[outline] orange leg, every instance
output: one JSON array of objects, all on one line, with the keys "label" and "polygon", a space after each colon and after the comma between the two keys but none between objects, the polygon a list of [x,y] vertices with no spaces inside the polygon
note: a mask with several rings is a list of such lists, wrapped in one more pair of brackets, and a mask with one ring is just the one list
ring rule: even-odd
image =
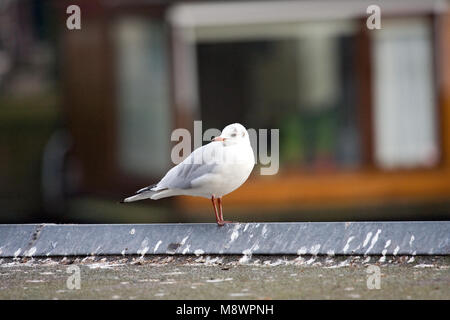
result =
[{"label": "orange leg", "polygon": [[218,223],[220,226],[220,219],[218,214],[216,205],[215,201],[215,197],[213,196],[212,195],[211,199],[215,214],[216,218],[217,225]]},{"label": "orange leg", "polygon": [[221,225],[222,225],[226,223],[232,223],[232,221],[224,221],[223,217],[223,213],[222,198],[220,197],[216,200],[218,201],[219,209],[219,215],[220,221],[218,222],[220,226]]}]

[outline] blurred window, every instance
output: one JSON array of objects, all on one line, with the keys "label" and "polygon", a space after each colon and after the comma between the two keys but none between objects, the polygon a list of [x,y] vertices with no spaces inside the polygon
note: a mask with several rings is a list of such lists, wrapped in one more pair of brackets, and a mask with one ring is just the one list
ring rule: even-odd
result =
[{"label": "blurred window", "polygon": [[436,105],[433,81],[433,65],[432,32],[429,20],[415,19],[383,19],[383,28],[373,35],[374,102],[375,154],[377,164],[383,168],[403,168],[436,165],[438,160],[438,149],[436,117]]},{"label": "blurred window", "polygon": [[150,19],[127,17],[117,21],[114,29],[116,62],[116,71],[118,102],[118,152],[119,164],[125,172],[137,174],[159,175],[167,169],[170,150],[170,123],[169,89],[166,44],[165,40],[167,36],[162,21],[154,21]]},{"label": "blurred window", "polygon": [[[177,6],[169,16],[176,34],[175,43],[185,49],[176,60],[184,63],[175,64],[175,74],[190,73],[183,81],[196,84],[190,86],[194,98],[190,98],[194,117],[203,119],[204,127],[221,128],[230,122],[241,121],[249,128],[280,128],[280,168],[321,169],[367,169],[375,166],[381,169],[405,169],[437,166],[440,159],[436,96],[434,80],[434,60],[433,17],[429,15],[436,9],[432,1],[383,1],[382,30],[369,30],[366,26],[366,5],[362,2],[317,2],[287,1],[283,2],[244,2]],[[185,86],[175,84],[175,95],[179,92],[184,93]]]},{"label": "blurred window", "polygon": [[216,35],[214,39],[212,30],[204,28],[198,31],[197,58],[201,117],[208,127],[217,127],[221,128],[224,124],[242,119],[249,128],[280,128],[280,161],[285,166],[313,168],[331,167],[353,167],[361,165],[360,135],[358,131],[355,66],[356,60],[355,42],[356,26],[352,21],[325,21],[300,23],[277,26],[276,32],[262,32],[266,26],[246,28],[233,27],[233,31],[238,39],[232,39],[226,28],[214,27]]}]

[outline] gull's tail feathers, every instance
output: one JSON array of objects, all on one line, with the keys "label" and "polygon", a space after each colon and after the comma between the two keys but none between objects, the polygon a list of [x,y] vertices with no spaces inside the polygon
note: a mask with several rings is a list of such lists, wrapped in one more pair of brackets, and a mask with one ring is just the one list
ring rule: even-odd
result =
[{"label": "gull's tail feathers", "polygon": [[158,185],[152,185],[141,189],[137,191],[135,195],[126,198],[120,203],[125,203],[137,201],[147,199],[152,199],[154,200],[168,196],[169,195],[161,195],[163,194],[167,194],[168,191],[171,191],[166,188],[162,188],[157,186]]}]

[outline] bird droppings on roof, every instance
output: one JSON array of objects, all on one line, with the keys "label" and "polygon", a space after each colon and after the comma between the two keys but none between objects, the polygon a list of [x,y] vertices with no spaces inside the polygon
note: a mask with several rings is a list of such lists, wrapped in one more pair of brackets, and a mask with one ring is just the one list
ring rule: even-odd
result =
[{"label": "bird droppings on roof", "polygon": [[200,256],[200,255],[204,254],[204,251],[202,249],[198,249],[194,251],[194,253],[196,256]]},{"label": "bird droppings on roof", "polygon": [[236,224],[232,230],[230,239],[230,243],[234,242],[239,236],[239,230],[241,226],[240,224]]},{"label": "bird droppings on roof", "polygon": [[190,245],[185,245],[187,246],[183,249],[182,254],[184,255],[190,252]]},{"label": "bird droppings on roof", "polygon": [[315,244],[317,245],[313,245],[310,249],[310,253],[315,256],[316,255],[317,255],[321,247],[321,244]]},{"label": "bird droppings on roof", "polygon": [[239,263],[242,264],[246,264],[251,260],[252,252],[250,249],[247,249],[242,252],[243,254],[241,258],[239,259]]},{"label": "bird droppings on roof", "polygon": [[[311,254],[299,256],[292,255],[284,256],[253,256],[251,250],[244,250],[243,255],[204,255],[200,250],[196,250],[196,254],[192,255],[178,256],[167,255],[145,256],[106,256],[71,257],[35,258],[31,257],[15,258],[4,258],[0,259],[0,268],[20,266],[37,266],[70,265],[75,264],[89,267],[93,269],[100,268],[112,268],[131,264],[150,265],[155,266],[171,264],[177,265],[196,266],[237,266],[241,264],[260,267],[284,265],[292,265],[306,267],[312,264],[326,268],[336,268],[353,265],[370,265],[371,256],[320,256]],[[386,258],[382,261],[378,260],[375,264],[379,266],[400,265],[410,264],[417,261],[414,267],[420,268],[424,266],[429,267],[436,266],[432,264],[425,265],[418,262],[422,259],[426,259],[426,257],[416,257],[413,261],[414,256],[380,256]],[[445,265],[439,267],[446,269],[449,267]],[[442,257],[442,259],[450,260],[448,257]]]},{"label": "bird droppings on roof", "polygon": [[162,242],[160,239],[156,244],[153,250],[154,253],[157,251]]},{"label": "bird droppings on roof", "polygon": [[30,248],[28,251],[26,251],[25,255],[29,257],[32,257],[36,251],[36,247],[34,247]]},{"label": "bird droppings on roof", "polygon": [[16,257],[20,254],[21,250],[21,248],[18,248],[14,253],[14,257]]},{"label": "bird droppings on roof", "polygon": [[380,234],[382,230],[380,229],[378,229],[374,237],[372,238],[371,243],[369,247],[365,253],[366,254],[368,254],[370,251],[374,246],[378,240],[379,234]]},{"label": "bird droppings on roof", "polygon": [[410,247],[412,247],[412,243],[413,243],[415,239],[414,235],[411,235],[411,237],[409,243]]},{"label": "bird droppings on roof", "polygon": [[184,237],[180,243],[180,246],[183,246],[186,242],[188,240],[189,236],[185,236],[187,237]]},{"label": "bird droppings on roof", "polygon": [[206,282],[211,283],[215,283],[227,281],[232,281],[233,279],[234,278],[229,278],[223,279],[224,278],[220,279],[210,279],[206,280]]},{"label": "bird droppings on roof", "polygon": [[366,246],[368,243],[372,235],[372,232],[368,232],[365,239],[363,243],[363,247],[367,247]]},{"label": "bird droppings on roof", "polygon": [[397,246],[396,247],[393,252],[393,255],[396,256],[400,248],[401,247]]},{"label": "bird droppings on roof", "polygon": [[[248,249],[254,254],[300,254],[312,254],[325,255],[332,251],[335,255],[410,255],[416,252],[421,255],[444,255],[449,253],[450,238],[449,237],[450,223],[442,222],[400,222],[396,223],[380,222],[351,223],[344,229],[345,223],[340,222],[328,223],[231,223],[219,228],[214,224],[173,224],[121,225],[42,225],[27,226],[26,232],[31,235],[37,234],[33,230],[40,229],[39,235],[32,242],[10,236],[3,239],[0,257],[25,257],[29,255],[36,257],[51,256],[96,255],[123,255],[186,254],[201,250],[208,254],[239,254]],[[0,235],[13,235],[23,228],[12,225],[2,225]],[[110,237],[111,233],[115,235],[113,242]]]},{"label": "bird droppings on roof", "polygon": [[[385,262],[379,262],[377,257],[352,256],[304,255],[269,256],[265,255],[190,255],[172,255],[99,256],[38,258],[34,257],[6,258],[0,259],[0,299],[10,298],[15,299],[29,298],[50,299],[111,299],[115,296],[125,299],[224,299],[232,297],[238,299],[340,299],[344,298],[357,299],[418,299],[422,298],[441,299],[450,299],[450,275],[449,270],[450,260],[449,256],[415,256],[415,261],[410,263],[411,256],[400,255],[396,256],[385,255]],[[380,267],[381,275],[381,290],[371,290],[367,288],[367,267],[373,265]],[[80,267],[81,283],[81,290],[71,290],[67,288],[66,283],[68,277],[67,268],[73,265]],[[246,256],[246,262],[242,263],[242,256]]]},{"label": "bird droppings on roof", "polygon": [[354,238],[354,236],[350,236],[347,240],[347,241],[343,249],[343,252],[346,253],[347,253],[347,252],[349,248],[350,243]]}]

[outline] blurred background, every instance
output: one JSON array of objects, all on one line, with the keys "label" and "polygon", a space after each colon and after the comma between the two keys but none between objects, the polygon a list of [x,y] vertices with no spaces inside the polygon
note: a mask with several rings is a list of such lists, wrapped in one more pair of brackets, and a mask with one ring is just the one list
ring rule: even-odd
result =
[{"label": "blurred background", "polygon": [[[157,182],[170,167],[171,133],[175,128],[193,129],[193,121],[203,120],[203,128],[222,128],[231,122],[240,122],[248,128],[280,129],[280,171],[274,176],[261,176],[257,166],[247,183],[224,199],[225,218],[239,221],[423,220],[450,219],[450,1],[273,1],[221,1],[78,0],[0,0],[0,223],[56,222],[61,223],[214,222],[215,218],[208,199],[183,197],[121,205],[117,202],[142,187]],[[369,30],[366,25],[367,7],[376,3],[381,9],[381,30]],[[68,30],[66,8],[73,3],[81,8],[81,30]]]}]

